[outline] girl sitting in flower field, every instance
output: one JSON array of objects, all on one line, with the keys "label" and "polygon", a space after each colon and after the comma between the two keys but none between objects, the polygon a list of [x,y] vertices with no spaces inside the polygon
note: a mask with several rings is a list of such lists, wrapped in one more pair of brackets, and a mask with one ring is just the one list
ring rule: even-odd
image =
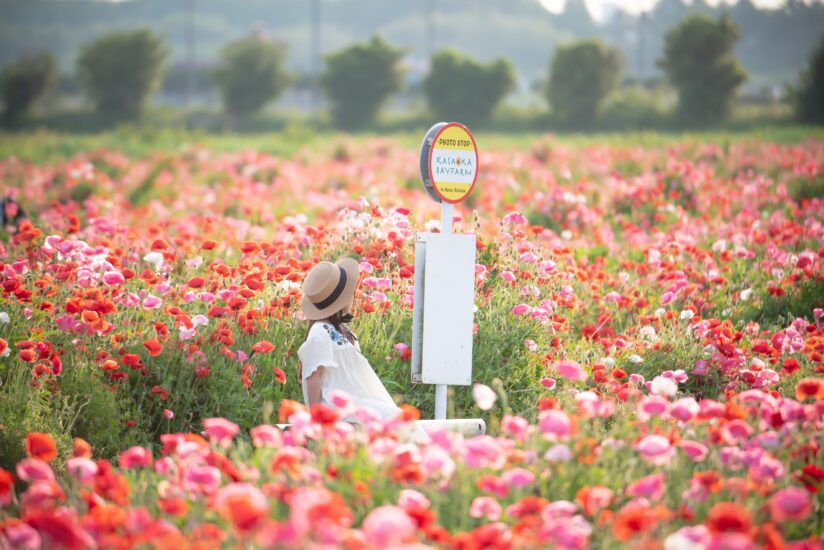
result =
[{"label": "girl sitting in flower field", "polygon": [[[357,337],[346,325],[353,319],[351,314],[359,272],[359,264],[351,258],[342,258],[335,263],[325,261],[318,264],[307,274],[302,287],[303,295],[302,310],[309,324],[306,339],[298,351],[302,384],[305,403],[309,406],[319,403],[332,406],[331,394],[334,389],[349,394],[355,407],[365,407],[373,409],[385,420],[396,416],[402,411],[394,402],[368,361],[362,354]],[[422,429],[418,428],[418,435],[423,435]]]}]

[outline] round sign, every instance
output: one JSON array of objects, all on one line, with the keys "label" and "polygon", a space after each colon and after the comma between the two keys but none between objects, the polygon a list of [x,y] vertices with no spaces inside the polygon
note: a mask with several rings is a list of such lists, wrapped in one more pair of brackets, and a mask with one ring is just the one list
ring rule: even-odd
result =
[{"label": "round sign", "polygon": [[474,188],[478,173],[478,156],[476,143],[472,135],[466,127],[458,123],[442,123],[435,124],[427,133],[421,148],[420,163],[421,179],[427,191],[433,199],[439,202],[458,203],[464,200]]}]

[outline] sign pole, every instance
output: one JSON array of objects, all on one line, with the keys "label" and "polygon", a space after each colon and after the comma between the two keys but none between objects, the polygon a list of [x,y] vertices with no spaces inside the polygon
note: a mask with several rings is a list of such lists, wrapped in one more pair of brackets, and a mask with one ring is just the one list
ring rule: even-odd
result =
[{"label": "sign pole", "polygon": [[[446,419],[447,405],[447,384],[435,384],[435,402],[434,419],[439,420]],[[442,234],[452,234],[453,214],[453,204],[445,201],[441,202],[441,220],[440,229]]]},{"label": "sign pole", "polygon": [[435,384],[434,421],[446,421],[448,384],[467,385],[471,383],[472,356],[472,296],[474,284],[475,235],[453,235],[453,205],[464,200],[475,186],[478,172],[478,153],[474,138],[466,127],[458,123],[440,122],[431,127],[424,136],[419,157],[421,180],[429,196],[441,205],[440,235],[420,233],[416,239],[412,342],[412,381]]}]

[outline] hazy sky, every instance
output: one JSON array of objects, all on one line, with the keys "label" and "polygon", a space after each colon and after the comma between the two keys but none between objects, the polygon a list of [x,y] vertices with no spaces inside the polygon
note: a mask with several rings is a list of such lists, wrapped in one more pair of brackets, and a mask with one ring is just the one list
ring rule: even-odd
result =
[{"label": "hazy sky", "polygon": [[[616,6],[620,7],[624,10],[631,13],[636,14],[642,11],[649,10],[657,4],[658,0],[585,0],[589,10],[595,19],[600,19],[603,17]],[[566,0],[539,0],[549,11],[556,12],[561,12]],[[775,8],[780,6],[784,0],[752,0],[755,5],[762,8]],[[736,0],[706,0],[708,4],[715,5],[722,3],[734,4]]]}]

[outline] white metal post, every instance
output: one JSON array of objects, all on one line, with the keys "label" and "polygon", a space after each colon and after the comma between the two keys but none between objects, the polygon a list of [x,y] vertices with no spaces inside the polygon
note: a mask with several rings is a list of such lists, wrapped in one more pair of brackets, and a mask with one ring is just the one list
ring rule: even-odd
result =
[{"label": "white metal post", "polygon": [[[436,420],[446,419],[447,401],[447,385],[443,384],[437,384],[435,388],[435,412],[434,416]],[[442,201],[440,230],[442,234],[452,234],[452,229],[453,207],[452,203]]]},{"label": "white metal post", "polygon": [[453,204],[446,202],[442,202],[440,232],[446,234],[451,234],[452,232]]}]

